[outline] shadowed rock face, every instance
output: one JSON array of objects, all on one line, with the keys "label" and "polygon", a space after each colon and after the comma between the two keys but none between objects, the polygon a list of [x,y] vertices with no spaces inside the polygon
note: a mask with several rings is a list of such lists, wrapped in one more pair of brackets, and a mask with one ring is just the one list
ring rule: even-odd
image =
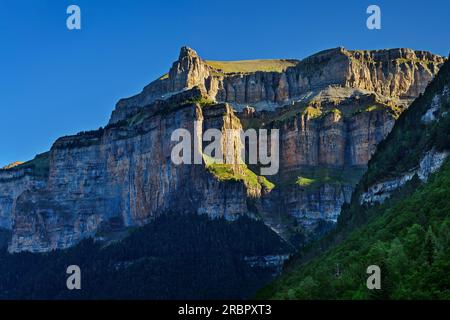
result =
[{"label": "shadowed rock face", "polygon": [[[11,230],[10,251],[47,251],[58,248],[67,248],[113,224],[120,227],[139,226],[166,212],[195,212],[213,217],[223,216],[231,220],[240,215],[259,215],[271,227],[288,240],[298,228],[314,236],[321,221],[335,222],[343,203],[349,201],[354,187],[379,143],[390,132],[398,115],[407,107],[408,101],[418,95],[437,71],[444,59],[429,53],[402,49],[371,51],[350,51],[340,48],[321,52],[279,72],[261,72],[231,73],[215,69],[189,48],[182,48],[179,59],[173,65],[168,75],[151,83],[139,95],[119,101],[108,126],[104,129],[58,139],[49,152],[27,163],[0,171],[0,228]],[[280,129],[280,173],[268,178],[277,185],[270,193],[260,185],[252,186],[234,178],[224,181],[211,173],[204,164],[175,166],[170,159],[172,147],[177,143],[171,141],[172,131],[181,128],[187,129],[194,139],[201,139],[202,132],[209,128],[223,130],[243,128]],[[236,138],[233,144],[235,148],[243,142]],[[195,120],[201,125],[194,135]],[[208,99],[215,99],[215,103],[203,103]],[[232,107],[243,112],[235,114]]]},{"label": "shadowed rock face", "polygon": [[[201,165],[174,165],[171,159],[171,151],[176,142],[171,142],[171,134],[176,129],[183,128],[188,130],[194,139],[200,139],[204,128],[231,129],[234,124],[232,109],[223,104],[208,106],[206,110],[196,103],[178,104],[159,103],[151,106],[147,110],[133,118],[133,122],[108,127],[103,130],[62,138],[56,141],[48,155],[49,167],[48,176],[41,179],[32,179],[25,175],[21,176],[19,167],[15,173],[1,171],[0,180],[13,175],[18,177],[9,182],[0,184],[3,196],[9,196],[8,200],[12,205],[2,205],[2,216],[10,217],[12,224],[5,219],[3,227],[12,228],[13,233],[9,251],[16,252],[26,250],[35,252],[70,247],[85,237],[92,236],[104,225],[118,217],[124,227],[143,225],[155,217],[170,210],[176,212],[195,212],[208,215],[212,218],[221,217],[232,219],[247,213],[246,190],[241,182],[221,183]],[[200,121],[198,136],[194,136],[194,121]],[[13,187],[14,193],[7,193]]]}]

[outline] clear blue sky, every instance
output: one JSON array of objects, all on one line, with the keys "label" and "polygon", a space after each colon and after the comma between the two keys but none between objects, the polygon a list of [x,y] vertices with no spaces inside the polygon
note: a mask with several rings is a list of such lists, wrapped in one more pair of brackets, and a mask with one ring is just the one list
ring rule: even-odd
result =
[{"label": "clear blue sky", "polygon": [[[351,49],[372,49],[402,47],[428,50],[441,55],[448,55],[450,50],[450,33],[449,22],[450,2],[446,0],[412,1],[401,0],[377,1],[352,0],[346,1],[288,1],[238,0],[206,1],[82,0],[0,0],[0,166],[19,160],[29,160],[37,153],[46,152],[57,137],[105,126],[117,100],[137,93],[150,81],[165,73],[178,55],[179,48],[184,45],[192,46],[204,58],[222,60],[263,58],[303,58],[322,49],[341,46]],[[369,4],[378,4],[382,10],[382,31],[370,31],[365,27],[366,9]],[[82,12],[82,31],[69,31],[66,27],[66,8],[71,4],[80,5]]]}]

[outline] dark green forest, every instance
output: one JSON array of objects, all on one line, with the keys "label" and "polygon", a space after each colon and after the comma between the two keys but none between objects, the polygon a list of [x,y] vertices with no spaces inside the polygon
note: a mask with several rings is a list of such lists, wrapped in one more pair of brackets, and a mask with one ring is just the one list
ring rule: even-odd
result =
[{"label": "dark green forest", "polygon": [[[168,214],[160,217],[142,228],[135,229],[123,240],[109,245],[89,239],[72,248],[43,254],[22,253],[11,255],[4,248],[0,254],[0,299],[226,299],[241,299],[253,295],[257,289],[270,280],[275,270],[270,268],[251,267],[242,259],[246,256],[257,256],[289,253],[291,249],[272,231],[261,222],[244,217],[232,222],[221,219],[210,220],[206,216],[192,215]],[[69,265],[78,265],[81,269],[81,290],[68,290],[66,286],[67,275],[66,270]]]},{"label": "dark green forest", "polygon": [[[450,299],[450,161],[443,170],[432,178],[429,184],[419,186],[419,181],[415,180],[408,184],[402,192],[396,195],[397,199],[388,200],[384,204],[370,209],[368,214],[372,216],[368,224],[355,230],[344,240],[316,258],[298,265],[294,263],[289,266],[285,274],[276,281],[259,292],[258,298],[293,299]],[[382,272],[381,290],[368,290],[366,286],[366,268],[371,265],[379,265]]]}]

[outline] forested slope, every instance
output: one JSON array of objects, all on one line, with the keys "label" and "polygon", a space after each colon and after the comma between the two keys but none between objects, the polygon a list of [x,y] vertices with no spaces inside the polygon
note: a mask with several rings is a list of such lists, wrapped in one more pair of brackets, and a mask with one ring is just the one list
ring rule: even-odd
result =
[{"label": "forested slope", "polygon": [[[376,153],[370,162],[368,170],[353,195],[351,204],[344,207],[335,230],[319,242],[303,250],[287,267],[284,274],[274,282],[259,292],[258,298],[294,299],[450,299],[450,160],[445,160],[439,170],[424,179],[421,172],[429,155],[445,155],[450,146],[450,119],[449,112],[450,64],[448,60],[424,92],[399,119],[390,135],[380,144]],[[370,290],[366,288],[367,268],[371,265],[378,265],[381,269],[381,290]],[[378,201],[381,194],[396,183],[397,187],[392,189],[384,201]]]}]

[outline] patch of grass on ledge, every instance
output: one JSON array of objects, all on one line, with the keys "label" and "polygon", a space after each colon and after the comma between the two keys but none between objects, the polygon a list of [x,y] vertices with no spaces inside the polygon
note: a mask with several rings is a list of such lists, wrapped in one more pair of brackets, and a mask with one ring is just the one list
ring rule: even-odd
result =
[{"label": "patch of grass on ledge", "polygon": [[272,119],[269,121],[272,123],[280,124],[295,117],[296,116],[302,115],[306,115],[311,120],[318,118],[322,116],[322,112],[321,108],[311,106],[307,104],[302,103],[294,106],[291,108]]},{"label": "patch of grass on ledge", "polygon": [[322,110],[319,108],[314,107],[310,106],[309,106],[304,110],[303,114],[308,116],[309,119],[314,119],[320,117],[322,114]]},{"label": "patch of grass on ledge", "polygon": [[182,103],[182,105],[188,104],[192,104],[197,103],[201,106],[204,107],[216,104],[217,103],[213,100],[209,98],[203,97],[204,96],[197,98],[188,100]]},{"label": "patch of grass on ledge", "polygon": [[252,171],[244,164],[235,165],[229,164],[216,163],[210,156],[204,155],[204,159],[206,166],[207,170],[214,175],[214,177],[220,181],[242,181],[250,192],[248,193],[253,195],[253,191],[259,191],[263,188],[268,191],[272,190],[276,186],[266,178],[262,176],[259,176]]},{"label": "patch of grass on ledge", "polygon": [[306,177],[299,176],[296,181],[296,184],[302,187],[307,187],[311,185],[315,182],[315,179],[306,178]]},{"label": "patch of grass on ledge", "polygon": [[352,112],[350,116],[353,116],[362,113],[366,112],[366,113],[385,110],[389,112],[396,120],[404,110],[405,108],[401,106],[393,105],[377,104],[373,104],[375,105],[370,105],[366,107],[363,109],[358,109]]},{"label": "patch of grass on ledge", "polygon": [[305,167],[290,173],[280,182],[283,186],[296,185],[307,191],[314,191],[326,184],[338,187],[344,185],[356,185],[366,170],[365,167],[347,167],[343,168],[323,167],[319,166],[317,167]]},{"label": "patch of grass on ledge", "polygon": [[421,59],[412,59],[402,58],[398,58],[394,60],[400,64],[409,63],[419,63],[427,65],[430,64],[434,64],[435,62],[431,60]]},{"label": "patch of grass on ledge", "polygon": [[158,79],[160,80],[164,80],[169,78],[169,74],[167,73],[165,74]]},{"label": "patch of grass on ledge", "polygon": [[[271,190],[274,188],[275,188],[275,184],[273,183],[263,176],[257,176],[258,180],[259,183],[268,190],[270,191]],[[249,170],[249,171],[253,173],[253,172]]]}]

